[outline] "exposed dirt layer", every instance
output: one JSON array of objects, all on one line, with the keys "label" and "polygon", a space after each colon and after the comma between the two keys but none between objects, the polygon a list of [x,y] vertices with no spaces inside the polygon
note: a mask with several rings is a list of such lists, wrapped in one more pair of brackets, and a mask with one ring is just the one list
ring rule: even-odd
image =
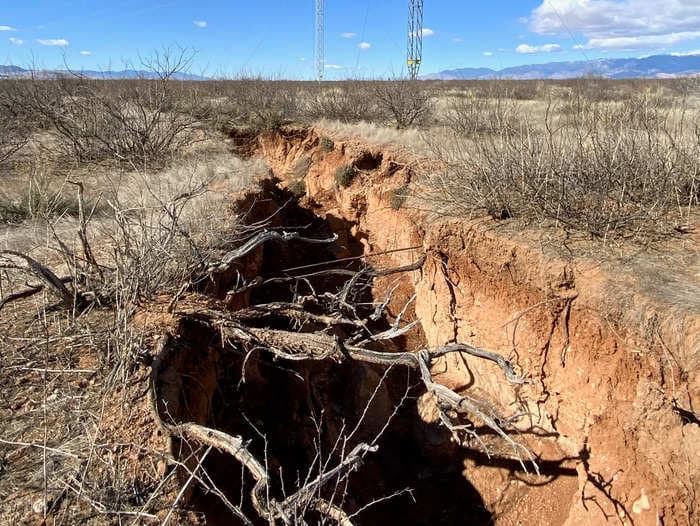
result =
[{"label": "exposed dirt layer", "polygon": [[[155,412],[165,427],[192,423],[244,438],[248,452],[261,461],[272,478],[270,492],[278,501],[340,461],[360,443],[376,444],[379,450],[368,456],[351,476],[322,488],[322,496],[352,516],[352,524],[398,523],[403,524],[491,524],[492,517],[475,488],[461,475],[467,452],[453,445],[449,431],[437,422],[419,417],[426,404],[415,371],[403,366],[388,368],[356,361],[279,361],[268,351],[243,347],[224,338],[223,328],[200,309],[175,314],[179,321],[162,344],[153,367],[153,398]],[[234,313],[243,307],[293,301],[303,285],[319,296],[336,293],[348,281],[331,275],[311,276],[299,282],[277,282],[274,277],[293,273],[290,269],[321,268],[324,263],[337,262],[341,255],[362,253],[352,238],[313,251],[294,243],[266,243],[237,266],[238,280],[264,276],[268,284],[228,296],[229,311]],[[170,447],[174,458],[191,469],[181,472],[181,484],[189,490],[189,505],[212,525],[238,523],[220,495],[188,483],[189,475],[199,469],[211,479],[211,485],[233,502],[241,502],[241,512],[254,520],[256,511],[250,501],[239,497],[250,492],[256,482],[233,456],[215,449],[203,456],[201,445],[175,433]],[[285,193],[266,183],[262,191],[247,200],[250,222],[272,217],[273,225],[304,225],[318,237],[330,234],[330,225],[299,206]],[[315,329],[310,324],[288,319],[282,311],[266,319],[264,326],[303,333]],[[392,352],[425,342],[420,328],[382,345],[378,350]],[[212,294],[232,288],[231,273],[218,276]],[[361,264],[361,259],[351,258],[341,269],[350,270]],[[359,305],[374,300],[371,295],[354,299]],[[252,331],[257,324],[249,319],[247,327]],[[313,513],[304,518],[313,523]]]},{"label": "exposed dirt layer", "polygon": [[[506,414],[527,414],[519,425],[524,440],[540,458],[543,476],[524,475],[516,462],[494,446],[489,457],[480,451],[467,452],[461,468],[464,477],[473,485],[497,524],[541,524],[562,525],[618,523],[644,525],[695,524],[699,519],[697,489],[700,485],[700,427],[696,416],[700,405],[699,346],[700,320],[695,299],[679,302],[667,287],[651,287],[635,281],[635,268],[625,268],[618,262],[601,264],[588,258],[565,258],[542,250],[541,238],[524,231],[516,236],[492,221],[429,220],[424,212],[392,203],[392,196],[415,178],[412,162],[354,141],[336,140],[332,152],[320,147],[321,130],[291,130],[259,138],[258,152],[270,165],[283,186],[303,177],[306,195],[301,202],[351,245],[361,244],[365,254],[382,254],[372,261],[383,266],[405,265],[427,252],[426,264],[400,285],[402,299],[417,293],[416,309],[427,344],[435,346],[460,340],[503,353],[513,359],[531,381],[516,389],[506,383],[490,364],[458,356],[446,357],[433,371],[441,383],[456,390],[465,389],[489,399]],[[676,253],[690,266],[681,289],[697,290],[697,239],[690,239]],[[353,165],[357,173],[349,188],[339,188],[333,177],[338,166]]]}]

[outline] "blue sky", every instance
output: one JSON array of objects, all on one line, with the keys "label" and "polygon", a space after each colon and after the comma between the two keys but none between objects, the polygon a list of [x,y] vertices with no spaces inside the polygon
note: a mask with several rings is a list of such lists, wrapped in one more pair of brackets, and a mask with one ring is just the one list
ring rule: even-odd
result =
[{"label": "blue sky", "polygon": [[[111,1],[65,0],[2,0],[0,11],[0,64],[35,65],[47,68],[61,67],[64,61],[74,69],[118,69],[155,49],[176,45],[197,50],[192,72],[215,76],[234,76],[243,73],[294,78],[314,77],[314,0],[197,0],[115,0]],[[656,53],[693,53],[700,49],[700,0],[425,0],[423,74],[458,67],[490,67],[496,69],[515,65],[560,60],[583,60],[601,57],[638,56]],[[404,71],[407,28],[407,0],[326,0],[326,69],[328,78],[370,77],[400,74]]]}]

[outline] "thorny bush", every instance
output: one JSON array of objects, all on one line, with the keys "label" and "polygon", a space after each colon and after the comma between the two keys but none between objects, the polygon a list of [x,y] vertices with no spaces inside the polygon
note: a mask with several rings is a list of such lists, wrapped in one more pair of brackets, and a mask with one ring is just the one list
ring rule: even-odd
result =
[{"label": "thorny bush", "polygon": [[21,113],[44,125],[48,124],[47,130],[56,137],[58,147],[62,153],[80,162],[113,160],[138,168],[162,163],[202,138],[197,119],[199,101],[196,91],[189,88],[176,76],[187,69],[192,57],[185,50],[177,54],[162,53],[143,63],[149,74],[139,80],[107,80],[86,78],[77,73],[56,75],[52,78],[35,77],[20,84],[21,89],[7,90],[4,98]]},{"label": "thorny bush", "polygon": [[[690,121],[684,108],[662,109],[653,99],[640,97],[624,106],[622,116],[618,108],[587,102],[568,108],[564,118],[558,118],[555,103],[550,101],[542,123],[522,122],[516,129],[504,122],[490,135],[474,140],[457,127],[448,140],[430,139],[433,150],[447,170],[428,176],[426,183],[426,198],[431,208],[441,214],[472,216],[486,212],[497,218],[519,217],[540,222],[552,220],[568,228],[586,232],[597,238],[622,237],[648,238],[682,229],[688,220],[692,206],[697,205],[700,170],[700,142],[699,123]],[[635,105],[634,119],[628,119],[630,105]],[[471,108],[465,108],[466,115],[456,117],[467,119]]]}]

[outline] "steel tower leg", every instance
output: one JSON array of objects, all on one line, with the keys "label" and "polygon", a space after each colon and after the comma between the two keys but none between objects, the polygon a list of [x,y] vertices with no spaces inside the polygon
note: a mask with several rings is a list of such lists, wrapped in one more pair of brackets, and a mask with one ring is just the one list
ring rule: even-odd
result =
[{"label": "steel tower leg", "polygon": [[416,79],[421,66],[422,56],[422,48],[423,4],[423,0],[409,0],[408,29],[408,42],[407,61],[409,76],[412,80]]},{"label": "steel tower leg", "polygon": [[325,70],[324,49],[324,0],[316,0],[316,58],[317,80],[322,82]]}]

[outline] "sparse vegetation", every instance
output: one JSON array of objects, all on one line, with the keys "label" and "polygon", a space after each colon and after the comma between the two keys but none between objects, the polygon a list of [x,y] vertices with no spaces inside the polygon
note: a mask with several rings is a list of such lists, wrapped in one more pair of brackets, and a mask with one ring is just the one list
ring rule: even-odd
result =
[{"label": "sparse vegetation", "polygon": [[79,162],[111,160],[134,167],[144,168],[150,165],[160,165],[203,138],[198,131],[196,114],[197,94],[175,79],[175,75],[187,68],[192,56],[184,50],[176,54],[165,52],[143,63],[156,77],[127,82],[88,79],[77,74],[49,79],[37,78],[24,81],[21,89],[6,90],[4,98],[22,114],[34,116],[34,122],[48,123],[47,131],[57,139],[55,146],[62,154]]},{"label": "sparse vegetation", "polygon": [[296,179],[289,183],[288,187],[289,191],[295,196],[300,197],[306,194],[306,185],[303,179]]},{"label": "sparse vegetation", "polygon": [[[65,215],[75,217],[79,216],[79,204],[69,183],[64,180],[57,184],[39,167],[34,165],[27,181],[15,191],[6,187],[0,191],[0,223],[9,223],[16,224],[31,219],[46,219],[60,217]],[[97,202],[91,208],[96,208]]]},{"label": "sparse vegetation", "polygon": [[323,136],[325,137],[321,137],[320,141],[320,146],[322,150],[323,151],[327,153],[332,152],[334,149],[335,145],[333,140],[328,137]]},{"label": "sparse vegetation", "polygon": [[379,106],[385,113],[390,121],[399,129],[425,123],[431,116],[432,108],[431,101],[432,95],[420,81],[393,80],[382,83],[375,83],[374,88],[374,94]]},{"label": "sparse vegetation", "polygon": [[[689,222],[688,214],[697,201],[700,144],[694,134],[697,124],[690,121],[685,107],[663,107],[658,98],[647,95],[633,96],[623,104],[590,102],[578,93],[566,100],[562,119],[558,119],[557,102],[550,99],[540,120],[535,122],[532,115],[515,125],[508,119],[493,119],[489,134],[475,139],[471,137],[475,130],[466,126],[453,126],[448,139],[431,139],[435,155],[445,163],[447,171],[429,176],[426,184],[428,199],[439,213],[470,216],[485,212],[497,218],[518,217],[542,222],[549,220],[567,228],[586,232],[600,239],[632,236],[642,240],[659,235],[672,234],[678,226]],[[452,107],[451,121],[461,123],[475,122],[471,104]]]},{"label": "sparse vegetation", "polygon": [[355,177],[356,173],[355,168],[351,165],[344,165],[337,168],[334,176],[336,184],[341,187],[349,187],[352,183]]},{"label": "sparse vegetation", "polygon": [[394,189],[391,194],[390,204],[392,209],[396,210],[401,209],[410,195],[410,189],[408,185],[404,185]]},{"label": "sparse vegetation", "polygon": [[505,131],[511,133],[517,130],[523,117],[519,113],[519,109],[515,100],[504,94],[498,92],[492,97],[479,97],[474,92],[470,91],[462,96],[451,99],[443,118],[445,123],[453,132],[462,136],[485,134],[498,134]]}]

